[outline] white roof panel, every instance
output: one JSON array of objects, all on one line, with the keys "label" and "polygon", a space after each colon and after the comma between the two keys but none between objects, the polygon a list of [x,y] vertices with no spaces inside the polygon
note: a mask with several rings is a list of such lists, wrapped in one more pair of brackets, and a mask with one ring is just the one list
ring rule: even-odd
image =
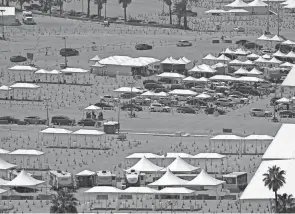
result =
[{"label": "white roof panel", "polygon": [[[4,10],[3,15],[4,16],[15,16],[15,7],[0,7],[0,10]],[[0,13],[0,16],[2,16],[2,13]]]},{"label": "white roof panel", "polygon": [[76,131],[71,134],[78,135],[93,135],[100,136],[105,134],[105,132],[100,131],[96,130],[80,129]]},{"label": "white roof panel", "polygon": [[71,131],[66,129],[58,128],[47,128],[41,131],[40,132],[40,133],[47,134],[69,134],[73,132]]},{"label": "white roof panel", "polygon": [[282,86],[295,87],[295,67],[293,67],[290,71],[281,85]]}]

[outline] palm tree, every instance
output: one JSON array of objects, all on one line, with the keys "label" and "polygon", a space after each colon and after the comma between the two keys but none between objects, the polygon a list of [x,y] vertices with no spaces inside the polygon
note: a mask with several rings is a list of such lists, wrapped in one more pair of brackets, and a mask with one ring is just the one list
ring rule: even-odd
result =
[{"label": "palm tree", "polygon": [[187,29],[187,8],[188,0],[181,0],[177,1],[174,5],[174,11],[176,12],[178,19],[178,25],[182,24],[181,23],[181,18],[184,17],[183,25],[184,29]]},{"label": "palm tree", "polygon": [[[295,202],[293,197],[292,194],[289,195],[285,193],[282,195],[278,194],[278,203],[277,212],[280,213],[294,213],[295,211]],[[275,205],[273,208],[274,212],[275,210]]]},{"label": "palm tree", "polygon": [[104,3],[106,8],[106,6],[107,0],[95,0],[95,4],[97,4],[97,16],[100,17],[102,16],[101,13],[102,15],[101,10],[103,9],[103,5]]},{"label": "palm tree", "polygon": [[127,11],[126,11],[129,4],[131,4],[132,0],[118,0],[119,4],[122,4],[122,6],[124,9],[124,19],[126,23],[127,20]]},{"label": "palm tree", "polygon": [[163,0],[166,4],[167,6],[168,4],[169,10],[170,24],[171,26],[172,24],[172,12],[171,8],[172,4],[172,0]]},{"label": "palm tree", "polygon": [[77,202],[78,200],[70,193],[69,192],[67,188],[63,188],[57,192],[57,195],[53,195],[53,197],[51,201],[50,213],[78,213],[76,206],[77,206]]},{"label": "palm tree", "polygon": [[285,177],[283,176],[287,173],[283,170],[281,170],[281,168],[275,165],[273,166],[268,168],[268,169],[267,173],[264,173],[263,176],[264,185],[266,186],[275,193],[275,209],[277,213],[278,207],[278,190],[283,186],[285,182]]}]

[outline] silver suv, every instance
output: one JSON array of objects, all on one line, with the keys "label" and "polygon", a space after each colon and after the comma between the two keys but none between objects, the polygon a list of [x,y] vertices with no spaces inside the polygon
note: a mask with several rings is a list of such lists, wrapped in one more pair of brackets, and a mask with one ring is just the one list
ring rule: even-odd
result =
[{"label": "silver suv", "polygon": [[250,111],[250,115],[252,116],[261,117],[270,117],[272,116],[272,112],[268,111],[267,111],[263,109],[252,108]]}]

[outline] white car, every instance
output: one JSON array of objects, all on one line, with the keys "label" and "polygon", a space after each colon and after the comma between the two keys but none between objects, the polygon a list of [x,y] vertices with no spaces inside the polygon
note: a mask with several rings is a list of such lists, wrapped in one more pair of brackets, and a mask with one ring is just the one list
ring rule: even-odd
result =
[{"label": "white car", "polygon": [[171,108],[167,106],[165,106],[159,103],[152,103],[150,106],[150,111],[153,112],[170,112],[171,110]]},{"label": "white car", "polygon": [[110,95],[104,95],[101,99],[101,101],[109,103],[109,102],[113,102],[114,101],[114,97]]},{"label": "white car", "polygon": [[233,30],[236,32],[245,32],[245,28],[241,27],[235,27]]},{"label": "white car", "polygon": [[229,99],[230,99],[235,102],[240,103],[244,104],[242,103],[248,103],[249,101],[249,99],[247,98],[242,97],[235,95],[229,95]]}]

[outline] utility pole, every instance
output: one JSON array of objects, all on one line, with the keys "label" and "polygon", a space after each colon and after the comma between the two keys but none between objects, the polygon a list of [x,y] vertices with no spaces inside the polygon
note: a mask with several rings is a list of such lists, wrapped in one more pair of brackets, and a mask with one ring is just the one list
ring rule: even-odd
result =
[{"label": "utility pole", "polygon": [[51,98],[47,98],[43,99],[46,101],[46,107],[47,121],[47,126],[49,126],[49,106],[48,102],[50,99]]},{"label": "utility pole", "polygon": [[132,96],[132,89],[135,83],[136,82],[130,82],[128,83],[130,86],[130,98],[131,110],[130,115],[132,118],[133,109]]},{"label": "utility pole", "polygon": [[120,133],[120,107],[121,107],[120,103],[121,101],[119,96],[118,105],[118,120],[117,118],[118,124],[118,136]]},{"label": "utility pole", "polygon": [[266,2],[268,2],[268,6],[267,19],[267,27],[266,34],[270,34],[269,23],[270,25],[270,7],[269,0]]},{"label": "utility pole", "polygon": [[1,9],[0,10],[1,14],[2,13],[1,19],[2,17],[2,36],[3,40],[5,40],[5,36],[4,29],[5,31],[4,26],[4,12],[7,10]]},{"label": "utility pole", "polygon": [[105,15],[104,19],[107,20],[107,8],[106,10],[107,4],[107,0],[105,2],[105,8],[104,6],[105,11]]},{"label": "utility pole", "polygon": [[280,4],[281,3],[277,2],[278,6],[277,19],[278,27],[277,25],[278,28],[278,32],[277,34],[279,37],[280,33]]},{"label": "utility pole", "polygon": [[[67,57],[66,44],[66,37],[62,37],[63,40],[64,38],[64,43],[65,53],[65,57],[64,55],[65,59],[65,66],[67,69]],[[83,0],[81,0],[81,1],[82,1]]]}]

